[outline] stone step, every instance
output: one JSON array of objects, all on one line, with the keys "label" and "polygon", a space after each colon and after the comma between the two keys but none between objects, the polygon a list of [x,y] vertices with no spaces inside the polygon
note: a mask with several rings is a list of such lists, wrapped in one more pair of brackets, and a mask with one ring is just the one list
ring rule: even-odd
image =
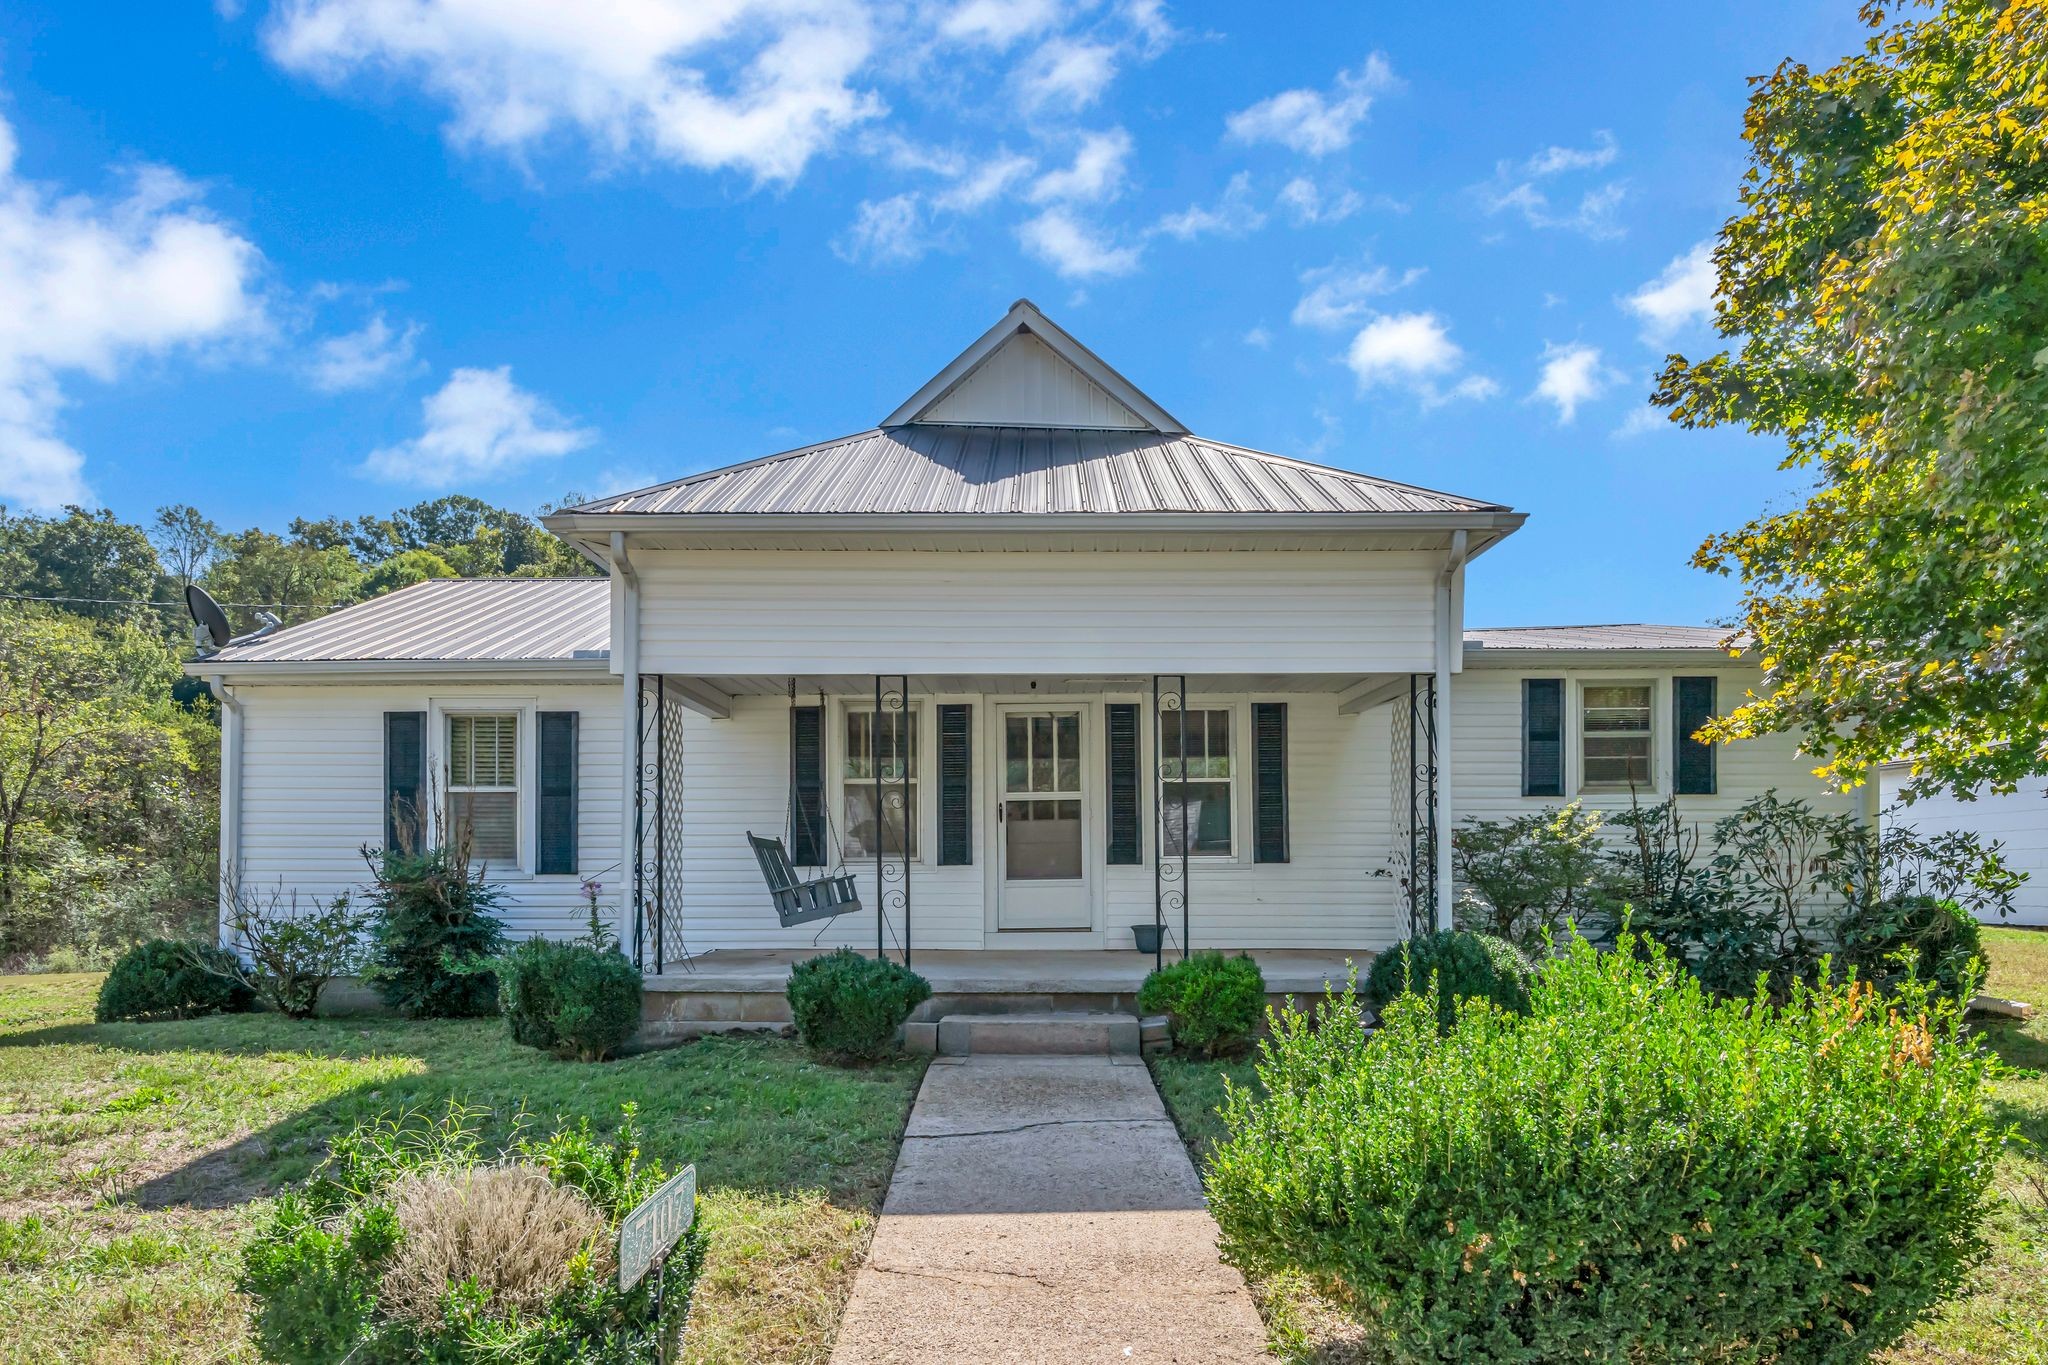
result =
[{"label": "stone step", "polygon": [[944,1056],[996,1055],[1049,1055],[1136,1056],[1140,1050],[1140,1024],[1132,1014],[1071,1012],[1036,1012],[1026,1013],[948,1015],[937,1022],[937,1052]]}]

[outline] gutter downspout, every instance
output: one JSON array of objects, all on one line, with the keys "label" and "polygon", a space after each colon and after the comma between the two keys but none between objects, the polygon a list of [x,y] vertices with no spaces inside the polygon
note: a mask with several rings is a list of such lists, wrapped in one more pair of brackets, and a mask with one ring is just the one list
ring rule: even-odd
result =
[{"label": "gutter downspout", "polygon": [[639,579],[627,553],[625,532],[616,530],[610,532],[610,575],[621,587],[620,629],[616,652],[622,675],[622,753],[619,866],[622,886],[618,934],[621,945],[632,940],[632,890],[637,872],[638,780],[641,760],[639,714]]},{"label": "gutter downspout", "polygon": [[1437,904],[1437,927],[1442,930],[1453,928],[1454,878],[1451,839],[1453,812],[1452,790],[1453,748],[1451,685],[1457,653],[1462,647],[1461,603],[1456,601],[1460,573],[1468,556],[1468,533],[1463,529],[1453,531],[1450,546],[1435,585],[1435,615],[1437,650],[1435,677],[1436,807],[1434,814]]},{"label": "gutter downspout", "polygon": [[232,897],[238,893],[240,882],[243,729],[244,705],[216,674],[207,676],[208,689],[222,707],[221,786],[217,921],[217,944],[232,951],[228,921]]}]

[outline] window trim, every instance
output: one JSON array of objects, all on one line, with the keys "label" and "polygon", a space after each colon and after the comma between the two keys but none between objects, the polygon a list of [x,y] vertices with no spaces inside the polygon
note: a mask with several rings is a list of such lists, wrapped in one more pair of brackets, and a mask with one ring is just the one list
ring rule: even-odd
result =
[{"label": "window trim", "polygon": [[[937,702],[944,699],[920,695],[906,699],[906,708],[914,717],[914,758],[910,776],[914,786],[915,828],[913,841],[917,850],[910,860],[912,866],[935,865],[936,809],[933,798],[937,783],[931,765],[935,760]],[[850,716],[875,712],[873,697],[834,697],[829,710],[831,727],[824,744],[828,801],[828,854],[834,867],[845,866],[849,869],[874,863],[872,852],[850,862],[845,856],[846,820],[846,725]]]},{"label": "window trim", "polygon": [[[488,863],[489,873],[493,881],[531,881],[537,879],[538,810],[537,697],[467,696],[428,699],[428,744],[427,773],[437,789],[427,803],[431,839],[437,843],[446,836],[447,804],[451,785],[450,720],[457,715],[514,715],[518,804],[517,825],[518,857],[515,864]],[[550,879],[573,879],[575,874],[550,874]]]},{"label": "window trim", "polygon": [[1661,800],[1668,786],[1667,759],[1659,750],[1667,741],[1668,722],[1659,715],[1659,704],[1669,696],[1669,675],[1646,675],[1639,672],[1606,672],[1571,675],[1571,708],[1567,718],[1569,778],[1566,788],[1573,798],[1626,796],[1632,789],[1628,783],[1590,785],[1585,774],[1585,745],[1588,735],[1585,725],[1586,694],[1589,688],[1631,686],[1648,688],[1648,749],[1649,777],[1646,785],[1635,789],[1639,794]]},{"label": "window trim", "polygon": [[[1251,702],[1249,697],[1233,697],[1210,705],[1198,697],[1197,704],[1187,705],[1182,712],[1226,712],[1229,716],[1230,799],[1231,807],[1229,824],[1231,847],[1227,853],[1205,853],[1189,849],[1189,861],[1201,860],[1210,865],[1231,865],[1248,861],[1250,843],[1244,823],[1246,816],[1242,763]],[[1165,780],[1162,775],[1164,763],[1163,735],[1154,727],[1158,718],[1141,716],[1141,728],[1146,732],[1156,766],[1154,781],[1140,785],[1152,787],[1150,798],[1159,813],[1151,818],[1159,838],[1140,842],[1157,842],[1156,856],[1177,862],[1181,854],[1167,850],[1164,834]],[[1219,779],[1205,778],[1196,780],[1211,782]]]}]

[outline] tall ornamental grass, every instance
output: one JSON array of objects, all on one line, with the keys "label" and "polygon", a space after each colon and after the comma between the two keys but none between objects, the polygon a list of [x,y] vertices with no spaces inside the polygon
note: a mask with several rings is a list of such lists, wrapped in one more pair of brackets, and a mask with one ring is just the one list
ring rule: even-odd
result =
[{"label": "tall ornamental grass", "polygon": [[1224,1107],[1229,1137],[1213,1154],[1207,1185],[1229,1257],[1250,1269],[1298,1271],[1343,1286],[1397,1361],[1855,1362],[1890,1344],[1955,1290],[1986,1249],[1981,1230],[2002,1134],[1988,1107],[1989,1057],[1972,1043],[1952,1006],[1909,978],[1889,1001],[1859,981],[1795,986],[1788,1004],[1715,999],[1666,956],[1624,934],[1620,950],[1602,955],[1580,940],[1536,978],[1526,1019],[1479,1001],[1464,1001],[1446,1035],[1428,993],[1393,1000],[1371,1040],[1350,997],[1333,998],[1314,1029],[1302,1015],[1282,1016],[1258,1066],[1266,1094],[1236,1087]]}]

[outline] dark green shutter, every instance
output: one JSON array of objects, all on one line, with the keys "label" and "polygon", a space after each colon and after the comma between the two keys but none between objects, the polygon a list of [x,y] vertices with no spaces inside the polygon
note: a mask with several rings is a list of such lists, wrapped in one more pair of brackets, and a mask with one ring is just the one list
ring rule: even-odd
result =
[{"label": "dark green shutter", "polygon": [[1136,865],[1142,862],[1139,804],[1139,707],[1135,704],[1113,703],[1106,706],[1107,794],[1108,820],[1107,863],[1111,865]]},{"label": "dark green shutter", "polygon": [[971,778],[972,774],[971,748],[972,705],[950,704],[937,707],[938,734],[939,826],[938,864],[944,866],[965,866],[973,863]]},{"label": "dark green shutter", "polygon": [[1287,776],[1288,744],[1286,703],[1254,703],[1251,707],[1255,772],[1254,803],[1255,828],[1254,861],[1260,863],[1284,863],[1289,861],[1289,834]]},{"label": "dark green shutter", "polygon": [[1693,734],[1709,721],[1716,713],[1716,679],[1712,676],[1674,677],[1673,684],[1675,719],[1674,732],[1674,789],[1677,794],[1712,795],[1717,793],[1716,746],[1692,738]]},{"label": "dark green shutter", "polygon": [[1528,796],[1562,796],[1564,792],[1563,754],[1564,680],[1553,678],[1530,678],[1523,681],[1523,795]]},{"label": "dark green shutter", "polygon": [[538,843],[536,873],[542,874],[573,874],[577,871],[578,741],[578,712],[538,712]]},{"label": "dark green shutter", "polygon": [[386,849],[395,850],[418,847],[423,835],[421,802],[425,784],[425,742],[426,712],[418,711],[384,713],[385,786],[384,798],[384,840]]},{"label": "dark green shutter", "polygon": [[799,867],[827,866],[823,747],[823,707],[793,707],[791,711],[791,799],[794,830],[790,858]]}]

